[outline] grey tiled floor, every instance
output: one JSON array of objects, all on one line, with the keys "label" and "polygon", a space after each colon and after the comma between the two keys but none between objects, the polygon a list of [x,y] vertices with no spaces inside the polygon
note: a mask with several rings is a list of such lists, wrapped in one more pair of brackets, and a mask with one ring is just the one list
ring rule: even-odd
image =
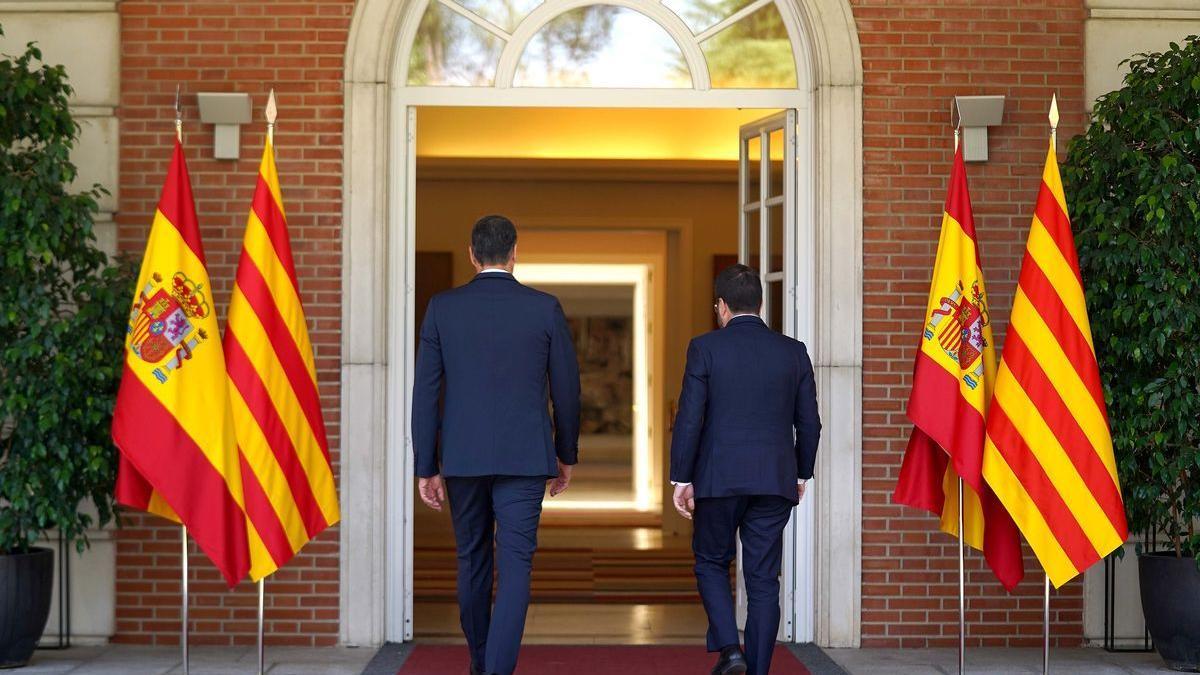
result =
[{"label": "grey tiled floor", "polygon": [[[825,649],[828,655],[852,675],[957,675],[957,650],[953,649]],[[1064,649],[1058,648],[1051,651],[1050,672],[1056,675],[1115,675],[1172,673],[1156,654],[1112,654],[1098,648]],[[1042,653],[1040,649],[1018,649],[978,648],[967,651],[966,672],[975,675],[1040,674],[1042,670]]]},{"label": "grey tiled floor", "polygon": [[[162,675],[182,673],[179,649],[174,647],[149,647],[115,645],[103,647],[76,647],[63,651],[38,651],[30,667],[13,672],[27,675]],[[951,649],[886,650],[882,649],[829,649],[823,651],[851,675],[956,675],[956,651]],[[273,675],[355,675],[360,674],[377,651],[369,648],[314,648],[274,647],[266,651],[267,672]],[[1067,675],[1163,675],[1169,672],[1156,654],[1110,654],[1100,649],[1055,649],[1052,654],[1051,673]],[[967,672],[973,674],[1025,675],[1041,673],[1041,651],[1036,649],[985,649],[970,650]],[[190,671],[196,675],[234,675],[256,672],[256,650],[246,647],[193,647]]]},{"label": "grey tiled floor", "polygon": [[[102,647],[74,647],[61,651],[39,650],[28,667],[12,672],[22,675],[161,675],[183,673],[180,649],[176,647],[149,647],[122,645],[111,645]],[[358,675],[377,651],[370,648],[323,648],[269,647],[265,653],[265,671],[273,675]],[[257,673],[257,650],[251,647],[219,647],[197,646],[192,648],[189,660],[191,675],[228,675]]]}]

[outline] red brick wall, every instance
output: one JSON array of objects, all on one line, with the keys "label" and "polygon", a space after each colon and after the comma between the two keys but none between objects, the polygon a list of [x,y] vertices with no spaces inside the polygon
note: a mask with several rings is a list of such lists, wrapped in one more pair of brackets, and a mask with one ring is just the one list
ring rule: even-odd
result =
[{"label": "red brick wall", "polygon": [[[353,5],[352,0],[308,0],[292,2],[213,0],[203,2],[127,0],[120,3],[122,43],[120,126],[121,147],[118,227],[120,249],[140,255],[168,162],[173,132],[173,103],[176,84],[183,87],[185,144],[216,301],[221,316],[228,299],[265,133],[262,114],[269,88],[276,87],[280,114],[276,138],[278,166],[309,328],[316,352],[319,383],[336,473],[338,466],[341,249],[340,245],[344,51]],[[162,521],[133,513],[118,536],[117,641],[175,644],[180,630],[179,529]],[[338,535],[336,526],[321,535],[267,583],[267,632],[273,644],[331,645],[338,635]],[[213,567],[194,547],[190,558],[192,637],[197,643],[252,644],[255,638],[255,587],[246,581],[229,593]],[[240,161],[212,160],[212,126],[199,123],[195,94],[200,91],[238,91],[252,94],[255,122],[242,128]]]},{"label": "red brick wall", "polygon": [[[956,637],[956,550],[932,517],[889,503],[910,425],[904,418],[915,338],[920,331],[950,158],[949,102],[954,94],[1006,94],[1005,125],[991,130],[991,162],[968,167],[997,340],[1001,340],[1046,146],[1045,110],[1052,91],[1060,97],[1063,142],[1083,127],[1083,17],[1082,0],[904,2],[900,0],[853,0],[864,62],[864,309],[863,644],[867,646],[951,645]],[[264,132],[258,121],[243,130],[240,162],[211,161],[211,127],[199,124],[194,95],[198,91],[250,91],[258,116],[270,86],[277,88],[281,113],[277,144],[284,193],[337,469],[340,278],[342,65],[352,0],[161,2],[126,0],[119,4],[122,18],[120,245],[126,251],[140,252],[165,170],[171,135],[171,109],[176,83],[184,86],[186,144],[216,298],[226,303]],[[178,530],[135,514],[118,536],[118,641],[175,643],[179,631]],[[322,645],[335,643],[338,626],[337,535],[334,527],[268,584],[268,631],[273,642]],[[1012,597],[1001,592],[976,554],[968,556],[971,644],[1034,644],[1040,632],[1040,568],[1027,556],[1027,580]],[[193,637],[199,642],[250,643],[254,633],[254,592],[248,582],[228,593],[202,555],[192,555]],[[1078,644],[1082,635],[1082,599],[1078,581],[1055,596],[1056,633],[1061,644]]]},{"label": "red brick wall", "polygon": [[[949,105],[953,95],[1005,94],[1004,124],[990,131],[990,162],[967,167],[996,340],[1001,344],[1047,146],[1047,110],[1051,94],[1057,93],[1062,116],[1059,149],[1083,126],[1083,8],[1080,0],[902,2],[895,0],[852,0],[864,62],[864,229],[863,544],[862,644],[874,647],[950,646],[957,640],[957,553],[952,539],[938,532],[936,518],[890,502],[910,427],[904,415],[916,342],[922,323],[952,151]],[[1006,595],[974,551],[967,556],[969,644],[1040,645],[1042,572],[1035,559],[1026,553],[1026,579],[1011,596]],[[1054,596],[1054,634],[1061,645],[1078,645],[1082,639],[1082,584],[1076,580]]]}]

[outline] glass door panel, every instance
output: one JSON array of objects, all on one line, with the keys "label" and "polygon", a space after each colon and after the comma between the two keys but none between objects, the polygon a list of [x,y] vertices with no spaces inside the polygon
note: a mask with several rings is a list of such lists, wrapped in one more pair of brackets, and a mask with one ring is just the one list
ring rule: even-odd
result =
[{"label": "glass door panel", "polygon": [[[793,230],[796,217],[796,141],[797,115],[795,110],[787,110],[741,127],[739,142],[739,261],[759,271],[763,284],[762,318],[772,330],[794,335],[794,306],[784,298],[790,298],[793,285],[795,259]],[[794,521],[785,532],[784,563],[781,573],[780,602],[785,616],[790,616],[791,606],[788,601],[793,581],[791,573],[794,535]],[[739,626],[744,628],[746,616],[746,595],[742,569],[742,558],[739,540],[737,560],[737,615]],[[780,622],[780,639],[790,639],[790,619]]]}]

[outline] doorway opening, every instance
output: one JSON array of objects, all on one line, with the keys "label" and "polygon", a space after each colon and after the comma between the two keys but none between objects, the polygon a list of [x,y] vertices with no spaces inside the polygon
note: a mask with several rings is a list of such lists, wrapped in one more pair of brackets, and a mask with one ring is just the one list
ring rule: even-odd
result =
[{"label": "doorway opening", "polygon": [[[568,493],[545,500],[533,577],[533,597],[526,629],[526,642],[702,643],[707,624],[692,575],[691,525],[670,509],[669,460],[670,434],[689,339],[716,326],[711,307],[714,271],[742,258],[759,267],[758,226],[753,241],[739,234],[739,218],[745,219],[747,190],[759,190],[763,165],[777,183],[783,183],[782,157],[746,157],[753,166],[745,186],[739,181],[740,134],[746,124],[777,112],[769,109],[604,109],[420,107],[416,110],[415,241],[415,319],[418,326],[431,294],[469,281],[474,272],[466,258],[470,227],[483,214],[502,213],[518,224],[516,279],[559,297],[571,326],[580,363],[584,414],[580,461]],[[461,640],[455,594],[455,560],[449,514],[430,511],[414,499],[413,636],[424,640]],[[777,248],[768,265],[782,258]]]}]

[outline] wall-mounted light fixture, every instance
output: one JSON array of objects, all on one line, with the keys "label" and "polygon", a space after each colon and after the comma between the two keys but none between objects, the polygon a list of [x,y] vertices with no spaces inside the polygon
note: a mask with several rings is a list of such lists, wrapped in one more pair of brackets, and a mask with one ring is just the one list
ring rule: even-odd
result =
[{"label": "wall-mounted light fixture", "polygon": [[965,162],[986,162],[988,158],[988,127],[1001,124],[1003,114],[1005,97],[1001,95],[982,95],[980,96],[956,96],[952,104],[951,116],[954,127],[962,129],[961,140],[963,147],[963,157]]},{"label": "wall-mounted light fixture", "polygon": [[214,159],[238,159],[240,151],[240,125],[251,122],[251,99],[248,93],[197,93],[201,122],[214,124]]}]

